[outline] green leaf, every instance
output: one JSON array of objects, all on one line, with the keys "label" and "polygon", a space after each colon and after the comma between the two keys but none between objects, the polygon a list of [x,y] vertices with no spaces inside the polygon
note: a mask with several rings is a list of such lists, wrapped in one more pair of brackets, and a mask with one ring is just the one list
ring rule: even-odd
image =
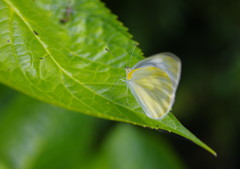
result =
[{"label": "green leaf", "polygon": [[[92,148],[95,142],[99,125],[98,121],[96,119],[49,105],[32,99],[23,95],[10,92],[0,96],[0,99],[6,99],[10,93],[12,99],[5,103],[5,109],[0,111],[0,137],[1,135],[0,144],[0,169],[25,169],[29,168],[42,169],[73,169],[80,168],[91,160],[92,152]],[[0,106],[2,109],[2,103]]]},{"label": "green leaf", "polygon": [[120,124],[114,128],[105,140],[100,152],[96,157],[94,161],[90,164],[90,168],[99,169],[130,169],[134,168],[141,169],[157,169],[181,169],[186,168],[179,159],[181,158],[172,150],[170,145],[162,138],[152,134],[138,128],[124,124]]},{"label": "green leaf", "polygon": [[[154,120],[147,117],[137,103],[131,94],[128,94],[125,84],[117,82],[119,78],[125,76],[124,66],[128,63],[131,54],[136,42],[131,40],[131,35],[127,33],[126,28],[122,26],[103,4],[97,0],[85,0],[73,1],[65,0],[61,1],[53,0],[40,0],[36,1],[28,0],[0,0],[0,82],[38,99],[51,104],[90,115],[108,119],[130,123],[140,126],[166,130],[180,135],[187,138],[215,155],[214,151],[198,139],[179,123],[174,116],[170,114],[162,120]],[[130,66],[134,64],[143,58],[141,51],[137,48],[134,53],[132,61]],[[106,52],[105,48],[110,49],[112,54]]]},{"label": "green leaf", "polygon": [[122,124],[111,127],[110,134],[106,130],[106,120],[104,123],[99,119],[94,118],[55,107],[51,105],[42,103],[36,100],[4,88],[0,84],[0,92],[3,88],[5,93],[0,96],[1,101],[6,100],[5,103],[0,102],[0,106],[1,110],[0,115],[0,168],[5,169],[9,168],[14,169],[25,169],[29,168],[40,169],[71,169],[84,168],[89,169],[106,168],[149,168],[164,168],[179,169],[184,168],[179,157],[171,148],[171,146],[160,137],[146,130],[130,125]]}]

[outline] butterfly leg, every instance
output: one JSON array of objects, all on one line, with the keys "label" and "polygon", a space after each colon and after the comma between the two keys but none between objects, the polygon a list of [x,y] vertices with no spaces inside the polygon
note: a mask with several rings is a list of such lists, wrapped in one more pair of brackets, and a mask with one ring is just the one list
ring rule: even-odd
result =
[{"label": "butterfly leg", "polygon": [[114,85],[108,90],[111,90],[117,85],[120,80],[125,82],[125,79],[120,78],[122,79],[119,78],[122,76],[119,76],[115,82],[114,81]]},{"label": "butterfly leg", "polygon": [[[128,96],[129,90],[128,84],[127,86],[126,84],[127,89],[127,105],[130,105],[129,102]],[[125,82],[126,83],[126,79],[122,78],[118,80],[119,82],[119,80]]]},{"label": "butterfly leg", "polygon": [[126,80],[121,78],[122,79],[118,79],[124,82],[126,82]]},{"label": "butterfly leg", "polygon": [[[129,102],[128,96],[129,90],[128,84],[127,86],[126,84],[127,89],[127,105],[130,105]],[[118,80],[119,82],[119,80],[125,82],[126,83],[126,79],[122,78]]]},{"label": "butterfly leg", "polygon": [[[131,105],[129,103],[129,96],[128,98],[129,89],[128,85],[126,85],[127,89],[127,105]],[[126,82],[126,81],[125,80],[125,82]]]}]

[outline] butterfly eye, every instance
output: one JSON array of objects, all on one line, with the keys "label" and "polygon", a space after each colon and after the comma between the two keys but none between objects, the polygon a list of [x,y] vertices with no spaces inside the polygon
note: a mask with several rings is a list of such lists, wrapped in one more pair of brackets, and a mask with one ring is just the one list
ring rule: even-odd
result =
[{"label": "butterfly eye", "polygon": [[125,66],[125,68],[126,72],[130,72],[131,70],[131,68],[127,66]]}]

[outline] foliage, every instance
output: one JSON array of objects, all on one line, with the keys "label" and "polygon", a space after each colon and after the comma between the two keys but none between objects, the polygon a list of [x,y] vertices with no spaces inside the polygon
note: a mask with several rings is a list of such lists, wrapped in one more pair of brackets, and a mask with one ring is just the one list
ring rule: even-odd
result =
[{"label": "foliage", "polygon": [[[169,168],[180,169],[184,167],[180,160],[178,155],[172,150],[170,146],[163,138],[159,138],[144,130],[133,126],[120,124],[112,128],[106,138],[101,138],[99,134],[107,128],[101,120],[62,109],[46,104],[40,102],[0,86],[1,91],[4,89],[5,93],[0,99],[1,103],[5,102],[4,106],[1,104],[0,125],[0,134],[2,139],[0,139],[0,169],[24,169],[29,168],[62,169],[66,168],[70,169],[83,168],[95,169],[100,168],[108,169],[115,168],[133,168],[133,166],[144,169],[148,164],[149,168]],[[130,154],[133,158],[128,158]]]},{"label": "foliage", "polygon": [[[137,42],[131,41],[131,36],[109,11],[104,5],[97,0],[85,0],[73,1],[41,0],[37,1],[15,0],[1,0],[0,3],[0,55],[0,81],[5,84],[28,95],[50,104],[90,115],[112,120],[126,122],[145,127],[157,129],[161,129],[178,134],[189,139],[214,154],[215,152],[198,139],[179,123],[175,117],[171,114],[162,120],[155,120],[147,118],[132,96],[127,91],[125,84],[120,83],[116,83],[120,76],[124,76],[124,66],[129,60],[129,56]],[[136,49],[133,56],[132,65],[143,58],[140,49]],[[109,48],[114,55],[107,53],[104,48]],[[129,104],[125,103],[128,98]]]}]

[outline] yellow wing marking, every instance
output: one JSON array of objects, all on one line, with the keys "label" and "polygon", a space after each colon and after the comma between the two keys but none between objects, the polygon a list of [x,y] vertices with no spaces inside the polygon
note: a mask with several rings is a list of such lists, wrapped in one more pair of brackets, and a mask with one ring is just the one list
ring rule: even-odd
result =
[{"label": "yellow wing marking", "polygon": [[127,75],[127,80],[131,80],[133,73],[139,70],[140,69],[142,68],[137,68],[139,69],[134,69],[130,71]]}]

